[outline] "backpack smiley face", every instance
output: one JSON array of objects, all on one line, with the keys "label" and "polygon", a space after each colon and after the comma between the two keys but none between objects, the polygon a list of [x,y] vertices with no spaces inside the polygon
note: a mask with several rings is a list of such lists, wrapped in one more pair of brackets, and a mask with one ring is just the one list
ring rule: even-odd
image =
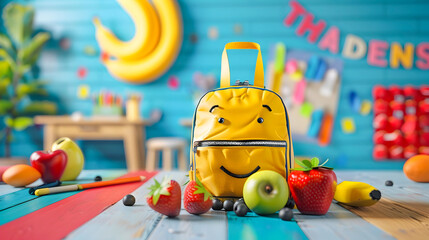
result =
[{"label": "backpack smiley face", "polygon": [[279,96],[273,92],[265,89],[250,87],[243,87],[238,86],[218,90],[207,93],[201,100],[196,110],[193,137],[193,147],[191,155],[195,163],[196,176],[213,195],[220,198],[241,197],[244,184],[248,177],[259,170],[271,170],[277,172],[286,178],[287,170],[290,166],[291,152],[287,115],[283,104]]}]

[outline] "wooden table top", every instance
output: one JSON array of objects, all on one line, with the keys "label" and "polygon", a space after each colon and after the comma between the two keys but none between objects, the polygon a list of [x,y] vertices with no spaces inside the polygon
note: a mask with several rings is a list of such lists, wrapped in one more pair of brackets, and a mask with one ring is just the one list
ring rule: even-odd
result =
[{"label": "wooden table top", "polygon": [[[257,216],[251,213],[244,217],[236,217],[234,212],[212,211],[199,216],[190,215],[183,208],[178,218],[167,218],[150,209],[145,200],[148,189],[155,179],[160,180],[167,175],[182,184],[186,182],[185,171],[162,172],[139,172],[135,174],[148,176],[145,183],[135,183],[88,190],[37,197],[28,194],[28,189],[13,188],[7,185],[0,185],[0,239],[40,239],[157,239],[235,239],[366,239],[426,239],[429,234],[429,184],[417,183],[408,180],[401,171],[336,171],[339,180],[364,181],[376,187],[382,192],[382,200],[373,206],[364,208],[346,208],[332,202],[329,212],[323,216],[302,215],[294,209],[294,221],[288,222],[280,220],[277,216]],[[93,170],[83,172],[80,176],[78,182],[90,182],[98,175],[105,180],[112,179],[126,174],[125,170]],[[136,197],[136,204],[131,207],[123,206],[121,198],[129,192]],[[390,187],[384,185],[386,180],[392,180],[395,184]]]}]

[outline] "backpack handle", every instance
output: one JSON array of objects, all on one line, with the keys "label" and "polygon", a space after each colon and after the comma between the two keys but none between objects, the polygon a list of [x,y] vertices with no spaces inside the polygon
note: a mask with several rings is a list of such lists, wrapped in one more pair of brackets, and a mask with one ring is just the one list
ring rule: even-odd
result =
[{"label": "backpack handle", "polygon": [[252,42],[231,42],[226,44],[224,50],[222,54],[221,77],[221,88],[228,87],[230,86],[230,69],[229,62],[227,54],[227,50],[232,49],[253,49],[258,50],[258,54],[257,58],[254,79],[254,84],[252,85],[259,87],[264,88],[264,76],[263,63],[259,44]]}]

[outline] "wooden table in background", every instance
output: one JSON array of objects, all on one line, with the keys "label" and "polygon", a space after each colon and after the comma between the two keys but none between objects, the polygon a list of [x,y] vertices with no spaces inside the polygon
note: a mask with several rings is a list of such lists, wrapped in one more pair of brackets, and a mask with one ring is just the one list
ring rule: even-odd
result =
[{"label": "wooden table in background", "polygon": [[53,143],[59,138],[64,137],[68,137],[72,139],[89,140],[124,140],[124,145],[128,171],[135,171],[144,168],[145,156],[145,147],[144,143],[145,135],[145,130],[144,126],[150,124],[149,121],[142,120],[132,121],[127,120],[125,117],[117,118],[83,118],[78,120],[74,120],[69,116],[36,116],[34,120],[35,124],[44,125],[44,149],[50,149]]},{"label": "wooden table in background", "polygon": [[193,119],[191,118],[183,118],[179,120],[180,125],[184,126],[185,127],[192,127],[192,123]]},{"label": "wooden table in background", "polygon": [[[289,222],[280,220],[277,216],[257,216],[249,212],[246,217],[236,217],[233,212],[213,211],[198,216],[189,214],[182,208],[180,215],[176,218],[168,218],[152,210],[146,203],[146,197],[149,191],[148,187],[154,183],[154,179],[160,181],[167,175],[178,181],[183,190],[183,183],[187,180],[186,173],[178,171],[168,172],[139,172],[135,174],[148,176],[147,182],[122,185],[39,197],[29,195],[27,190],[0,184],[0,235],[5,239],[22,239],[26,237],[36,239],[154,239],[176,239],[180,240],[199,239],[231,240],[248,239],[316,239],[342,240],[347,239],[357,240],[404,239],[408,240],[425,239],[429,236],[429,184],[415,183],[405,177],[402,171],[336,171],[339,180],[364,181],[378,188],[382,194],[382,200],[373,206],[364,208],[351,208],[332,203],[328,213],[322,216],[303,215],[294,209],[294,221]],[[98,175],[107,180],[121,176],[125,171],[94,170],[96,171],[84,171],[79,177],[79,182],[91,181]],[[129,193],[135,196],[136,204],[131,207],[124,206],[120,198]],[[392,180],[395,184],[390,187],[385,185],[385,180]],[[117,196],[106,203],[106,198],[112,198],[111,194]]]}]

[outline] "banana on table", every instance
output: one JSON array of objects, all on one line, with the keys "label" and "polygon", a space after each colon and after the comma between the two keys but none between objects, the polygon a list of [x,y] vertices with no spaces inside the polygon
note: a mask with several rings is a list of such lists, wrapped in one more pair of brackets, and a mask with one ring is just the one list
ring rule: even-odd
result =
[{"label": "banana on table", "polygon": [[147,0],[117,0],[120,4],[133,20],[135,27],[135,34],[133,38],[126,42],[119,40],[109,29],[102,25],[98,18],[94,18],[94,22],[96,29],[96,38],[103,52],[117,59],[108,58],[103,61],[111,75],[128,82],[135,83],[146,83],[154,80],[166,72],[174,62],[179,53],[183,38],[183,23],[180,9],[176,0],[153,0],[153,5]]},{"label": "banana on table", "polygon": [[340,203],[351,206],[358,207],[370,206],[378,202],[381,198],[381,192],[374,187],[366,183],[361,182],[343,181],[337,185],[335,194],[334,199]]}]

